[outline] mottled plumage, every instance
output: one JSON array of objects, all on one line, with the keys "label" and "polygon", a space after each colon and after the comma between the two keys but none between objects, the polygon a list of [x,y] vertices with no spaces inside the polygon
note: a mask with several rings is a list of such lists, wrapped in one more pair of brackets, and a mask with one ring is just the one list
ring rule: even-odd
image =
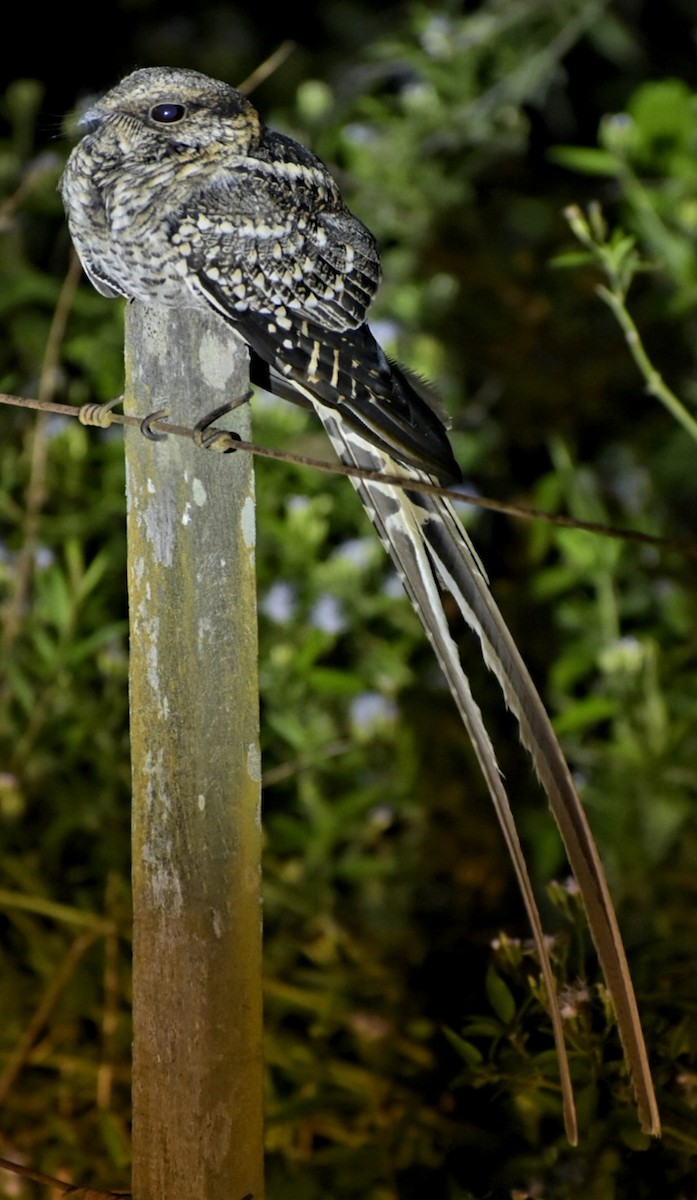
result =
[{"label": "mottled plumage", "polygon": [[372,234],[348,210],[333,179],[315,156],[291,139],[267,129],[248,100],[231,87],[187,69],[141,69],[125,79],[82,117],[88,131],[68,160],[61,187],[72,236],[88,277],[101,293],[162,305],[210,309],[244,338],[251,350],[251,378],[283,396],[298,396],[315,409],[342,461],[404,478],[404,486],[354,479],[354,484],[399,573],[443,669],[484,773],[516,870],[540,958],[560,1061],[566,1128],[572,1142],[577,1136],[573,1098],[555,985],[532,888],[492,746],[448,628],[440,592],[447,588],[479,639],[486,662],[499,681],[547,794],[581,893],[616,1012],[620,1034],[632,1076],[642,1128],[658,1135],[660,1126],[635,999],[616,918],[593,838],[547,714],[490,592],[482,564],[448,500],[408,489],[410,480],[451,483],[461,478],[445,430],[426,388],[385,356],[365,321],[380,278],[379,256]]}]

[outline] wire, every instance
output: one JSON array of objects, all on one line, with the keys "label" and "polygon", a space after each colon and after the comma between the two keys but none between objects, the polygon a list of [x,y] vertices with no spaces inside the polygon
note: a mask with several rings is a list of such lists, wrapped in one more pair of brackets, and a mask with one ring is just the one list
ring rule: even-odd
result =
[{"label": "wire", "polygon": [[[382,482],[448,498],[454,501],[497,512],[520,519],[543,521],[561,527],[581,530],[605,537],[640,543],[664,550],[672,550],[690,558],[697,558],[697,543],[681,539],[673,539],[647,533],[634,529],[619,528],[599,522],[587,521],[470,493],[461,486],[449,487],[369,470],[276,449],[231,437],[230,431],[212,427],[206,429],[206,440],[211,443],[209,448],[227,452],[240,451],[330,474],[335,474]],[[78,419],[84,424],[105,428],[113,424],[144,429],[150,437],[154,433],[196,439],[197,430],[167,421],[162,410],[145,418],[114,412],[113,408],[123,397],[117,397],[105,404],[88,404],[81,407],[0,393],[0,404],[52,413]]]}]

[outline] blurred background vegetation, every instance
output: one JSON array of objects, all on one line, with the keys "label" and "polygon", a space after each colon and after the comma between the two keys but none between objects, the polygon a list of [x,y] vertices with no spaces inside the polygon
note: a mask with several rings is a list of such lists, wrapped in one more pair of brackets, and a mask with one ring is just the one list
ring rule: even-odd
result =
[{"label": "blurred background vegetation", "polygon": [[[607,866],[642,1010],[666,1130],[653,1145],[639,1133],[599,973],[546,806],[476,649],[462,632],[463,654],[500,752],[563,980],[582,1141],[574,1151],[564,1141],[550,1034],[506,853],[465,736],[421,632],[346,481],[266,461],[257,462],[264,800],[269,1195],[285,1199],[686,1198],[697,1194],[697,917],[697,716],[696,570],[694,554],[463,509],[507,619],[554,715]],[[473,492],[695,543],[697,364],[697,20],[692,0],[485,0],[479,3],[313,3],[264,14],[249,5],[118,0],[83,30],[76,7],[18,12],[0,108],[0,389],[76,404],[117,396],[122,384],[122,312],[77,277],[55,186],[76,127],[65,115],[139,65],[185,65],[239,84],[287,40],[289,54],[253,93],[266,120],[310,145],[334,170],[352,207],[380,238],[386,278],[372,318],[387,349],[436,382],[452,416],[454,446]],[[0,408],[0,1153],[81,1184],[129,1187],[129,784],[123,468],[120,433]],[[318,426],[302,412],[260,395],[255,402],[255,440],[326,456]],[[631,315],[651,363],[685,406],[671,411],[647,388],[619,326]],[[34,1187],[0,1174],[0,1196],[30,1197]],[[575,235],[563,213],[579,205]]]}]

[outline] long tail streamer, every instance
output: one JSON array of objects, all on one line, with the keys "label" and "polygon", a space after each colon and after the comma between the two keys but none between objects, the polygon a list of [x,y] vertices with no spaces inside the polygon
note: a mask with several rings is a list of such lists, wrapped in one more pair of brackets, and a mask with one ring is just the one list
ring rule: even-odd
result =
[{"label": "long tail streamer", "polygon": [[405,488],[353,478],[352,482],[395,567],[436,654],[470,737],[488,786],[518,880],[540,962],[559,1059],[565,1124],[568,1140],[576,1145],[578,1136],[571,1077],[556,986],[541,921],[509,801],[492,746],[448,626],[440,592],[443,588],[452,594],[467,624],[477,634],[486,664],[499,681],[506,703],[519,722],[521,737],[545,789],[582,897],[590,928],[614,1006],[622,1045],[631,1073],[642,1130],[657,1136],[660,1132],[660,1121],[634,992],[616,916],[595,842],[549,717],[491,593],[483,567],[449,500],[408,490],[409,478],[419,477],[413,468],[403,467],[346,425],[335,412],[312,400],[339,458],[349,465],[405,475]]}]

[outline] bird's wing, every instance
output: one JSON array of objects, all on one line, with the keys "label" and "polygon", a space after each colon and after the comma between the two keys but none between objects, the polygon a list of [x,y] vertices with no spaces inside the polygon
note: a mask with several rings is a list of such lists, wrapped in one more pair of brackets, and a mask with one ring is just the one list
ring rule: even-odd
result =
[{"label": "bird's wing", "polygon": [[381,274],[379,254],[372,233],[345,207],[335,183],[310,152],[275,134],[271,149],[265,141],[269,158],[241,157],[201,185],[200,194],[191,207],[198,215],[193,223],[185,221],[171,231],[171,241],[187,260],[191,277],[198,276],[204,289],[211,285],[211,302],[215,305],[215,288],[224,289],[226,311],[279,314],[283,333],[283,313],[296,324],[306,320],[331,331],[361,326],[378,287]]},{"label": "bird's wing", "polygon": [[266,157],[243,157],[202,187],[199,201],[191,205],[197,216],[171,230],[171,242],[186,260],[185,280],[199,304],[203,301],[239,330],[258,356],[291,382],[306,383],[316,397],[402,461],[428,470],[445,483],[461,479],[442,420],[428,391],[414,378],[388,360],[364,320],[380,280],[380,262],[375,240],[367,229],[343,204],[337,186],[313,154],[288,139],[269,134],[264,143]]},{"label": "bird's wing", "polygon": [[279,327],[279,315],[231,309],[227,288],[200,271],[189,285],[239,331],[255,352],[274,369],[280,386],[283,380],[301,393],[304,386],[313,399],[338,412],[344,421],[402,462],[427,471],[443,482],[459,482],[461,475],[442,421],[426,389],[386,357],[367,325],[339,331],[327,331],[308,321],[288,318],[288,330]]}]

